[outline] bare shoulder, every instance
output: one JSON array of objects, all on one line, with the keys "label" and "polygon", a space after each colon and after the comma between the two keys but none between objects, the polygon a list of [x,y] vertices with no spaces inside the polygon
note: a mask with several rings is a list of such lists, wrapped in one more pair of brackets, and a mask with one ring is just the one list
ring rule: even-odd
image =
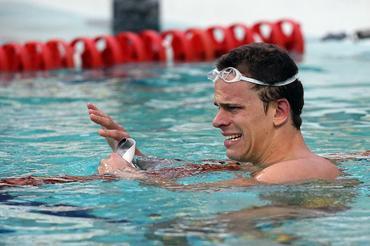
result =
[{"label": "bare shoulder", "polygon": [[260,182],[264,183],[279,184],[284,183],[297,182],[309,180],[334,180],[341,173],[337,167],[327,159],[314,155],[312,157],[299,159],[280,162],[265,168],[255,175],[255,179]]}]

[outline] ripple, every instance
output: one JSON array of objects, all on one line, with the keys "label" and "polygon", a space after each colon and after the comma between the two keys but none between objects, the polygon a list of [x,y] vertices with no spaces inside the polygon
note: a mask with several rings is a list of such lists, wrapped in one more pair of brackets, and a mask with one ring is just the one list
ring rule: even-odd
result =
[{"label": "ripple", "polygon": [[[244,245],[265,243],[271,245],[278,244],[276,238],[293,238],[292,244],[343,243],[356,243],[368,240],[369,202],[369,158],[348,158],[344,155],[338,165],[347,175],[343,179],[357,179],[357,182],[344,181],[329,183],[312,182],[305,184],[247,187],[197,191],[174,191],[133,180],[101,181],[47,185],[36,187],[13,187],[1,190],[0,212],[2,216],[0,224],[10,245],[27,239],[33,242],[80,243],[80,239],[92,244],[117,243],[139,244],[154,239],[160,244],[170,237],[175,241],[184,239],[187,244],[190,237],[195,244],[227,244]],[[118,67],[116,71],[95,71],[58,75],[54,77],[17,80],[0,87],[0,153],[1,177],[32,175],[46,176],[73,175],[84,176],[94,174],[100,160],[110,153],[110,147],[95,133],[99,127],[90,122],[86,114],[85,101],[93,101],[117,120],[137,139],[138,147],[147,154],[160,157],[185,159],[175,163],[173,167],[183,166],[190,162],[202,164],[202,159],[226,159],[222,136],[209,124],[214,113],[212,109],[213,84],[204,79],[212,64],[181,64],[172,66],[130,64]],[[304,123],[303,128],[308,145],[317,153],[351,153],[369,149],[369,124],[370,110],[368,101],[369,81],[368,66],[351,58],[359,52],[358,48],[340,56],[350,58],[351,62],[336,58],[336,52],[328,57],[329,47],[318,47],[316,56],[307,53],[307,62],[301,65],[301,74],[306,90],[306,103],[303,116]],[[234,178],[239,172],[219,172],[194,176],[181,181],[192,183],[199,183]]]}]

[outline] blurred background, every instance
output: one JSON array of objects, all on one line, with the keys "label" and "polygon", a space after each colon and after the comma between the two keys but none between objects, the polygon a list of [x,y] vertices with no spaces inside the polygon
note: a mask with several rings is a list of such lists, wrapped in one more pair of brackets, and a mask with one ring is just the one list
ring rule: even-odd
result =
[{"label": "blurred background", "polygon": [[[236,22],[240,22],[249,25],[262,20],[269,20],[274,21],[281,18],[291,18],[301,23],[303,31],[306,37],[311,38],[322,37],[329,33],[346,33],[350,35],[357,30],[370,28],[370,1],[366,0],[302,0],[298,1],[294,0],[222,0],[151,0],[138,0],[134,1],[124,0],[118,1],[112,0],[0,0],[0,44],[13,41],[20,42],[31,40],[43,41],[53,38],[61,38],[68,41],[80,36],[95,36],[101,34],[108,34],[113,32],[114,14],[113,6],[119,2],[127,6],[130,2],[136,6],[148,9],[142,2],[157,2],[159,9],[159,27],[161,31],[171,28],[206,27],[217,24],[224,25],[229,25]],[[124,21],[125,15],[119,17]],[[127,21],[133,19],[128,15]],[[143,16],[142,21],[146,18]]]}]

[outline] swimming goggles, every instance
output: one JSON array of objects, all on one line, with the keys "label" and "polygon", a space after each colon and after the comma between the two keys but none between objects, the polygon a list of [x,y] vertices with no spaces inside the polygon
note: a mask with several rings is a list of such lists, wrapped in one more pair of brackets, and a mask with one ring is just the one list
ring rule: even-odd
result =
[{"label": "swimming goggles", "polygon": [[272,86],[283,86],[289,84],[293,82],[298,78],[296,73],[294,76],[293,76],[284,81],[275,82],[271,84],[269,83],[254,79],[254,78],[247,77],[242,75],[236,68],[232,67],[228,67],[220,71],[216,69],[215,69],[208,73],[208,79],[212,80],[214,82],[219,78],[220,78],[226,82],[231,83],[241,81],[249,82],[254,84]]},{"label": "swimming goggles", "polygon": [[118,144],[116,152],[118,154],[130,164],[131,164],[132,167],[137,168],[139,168],[133,163],[133,159],[135,155],[136,142],[134,139],[130,138],[123,138]]}]

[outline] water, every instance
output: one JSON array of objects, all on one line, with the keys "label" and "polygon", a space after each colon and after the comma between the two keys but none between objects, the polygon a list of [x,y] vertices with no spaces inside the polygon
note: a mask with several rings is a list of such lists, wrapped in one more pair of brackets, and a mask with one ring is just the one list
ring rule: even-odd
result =
[{"label": "water", "polygon": [[[0,238],[4,244],[52,244],[69,243],[81,245],[119,244],[144,245],[266,245],[282,243],[300,245],[365,245],[370,242],[369,173],[370,168],[369,157],[354,154],[355,158],[340,161],[338,165],[346,174],[335,183],[313,182],[297,185],[285,185],[193,191],[173,191],[132,180],[106,181],[98,180],[82,183],[52,184],[35,187],[12,187],[0,189]],[[212,102],[212,83],[204,78],[212,64],[202,63],[167,66],[155,64],[128,65],[102,71],[86,71],[82,72],[62,71],[40,75],[36,80],[33,75],[20,75],[13,81],[4,81],[10,75],[1,75],[3,80],[0,89],[0,177],[41,176],[57,176],[61,175],[86,176],[95,174],[100,159],[105,158],[110,152],[108,145],[97,134],[98,127],[90,122],[87,115],[86,102],[93,102],[124,124],[144,153],[168,159],[180,158],[179,166],[187,162],[201,163],[205,159],[225,159],[222,135],[210,125],[216,110]],[[327,155],[339,153],[339,156],[369,150],[370,124],[370,45],[366,43],[322,43],[310,41],[304,62],[300,64],[300,77],[304,83],[306,100],[303,116],[303,132],[308,145],[318,154]],[[224,171],[183,178],[178,181],[185,184],[223,180],[241,173]]]}]

